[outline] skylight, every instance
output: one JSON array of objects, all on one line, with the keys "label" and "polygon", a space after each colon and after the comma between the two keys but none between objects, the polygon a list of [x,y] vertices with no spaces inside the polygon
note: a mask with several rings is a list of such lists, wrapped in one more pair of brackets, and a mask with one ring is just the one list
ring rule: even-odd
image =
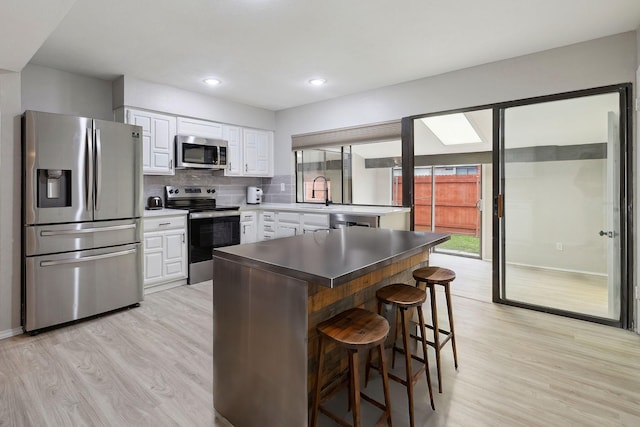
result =
[{"label": "skylight", "polygon": [[483,142],[467,118],[463,113],[452,114],[437,116],[422,118],[421,120],[440,140],[445,145],[450,145],[474,143],[478,143]]}]

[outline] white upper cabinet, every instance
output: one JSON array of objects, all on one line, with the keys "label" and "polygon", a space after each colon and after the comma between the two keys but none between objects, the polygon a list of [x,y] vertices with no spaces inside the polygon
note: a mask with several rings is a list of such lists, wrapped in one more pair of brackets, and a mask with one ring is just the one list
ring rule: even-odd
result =
[{"label": "white upper cabinet", "polygon": [[269,177],[273,176],[273,132],[261,130],[244,128],[243,133],[243,151],[244,163],[243,176]]},{"label": "white upper cabinet", "polygon": [[116,112],[116,118],[126,123],[141,126],[143,130],[143,173],[153,175],[172,175],[175,173],[174,164],[174,143],[176,132],[176,117],[174,116],[127,108],[122,115],[122,110]]},{"label": "white upper cabinet", "polygon": [[223,125],[219,123],[208,121],[181,117],[177,117],[177,135],[186,135],[214,139],[223,139]]},{"label": "white upper cabinet", "polygon": [[225,170],[225,176],[243,176],[243,152],[242,131],[242,127],[227,125],[223,125],[223,139],[228,141],[227,166]]}]

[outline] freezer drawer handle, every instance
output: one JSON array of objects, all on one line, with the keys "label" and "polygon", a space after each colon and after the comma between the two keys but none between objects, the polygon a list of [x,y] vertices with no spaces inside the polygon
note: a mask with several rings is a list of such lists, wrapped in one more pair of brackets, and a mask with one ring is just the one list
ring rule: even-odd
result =
[{"label": "freezer drawer handle", "polygon": [[80,258],[68,259],[53,261],[42,261],[40,264],[41,267],[55,266],[59,265],[75,263],[92,261],[115,257],[133,254],[138,250],[136,249],[132,249],[128,250],[98,255],[84,257]]},{"label": "freezer drawer handle", "polygon": [[124,230],[129,229],[135,229],[137,224],[126,224],[128,225],[123,225],[104,227],[89,228],[76,230],[65,230],[53,231],[45,230],[41,231],[40,235],[44,237],[49,236],[69,235],[78,234],[99,232],[110,231]]}]

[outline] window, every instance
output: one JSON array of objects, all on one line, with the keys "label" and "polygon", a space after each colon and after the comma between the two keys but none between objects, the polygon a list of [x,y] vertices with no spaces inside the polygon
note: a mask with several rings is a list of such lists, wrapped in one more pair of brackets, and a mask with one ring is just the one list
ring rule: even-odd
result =
[{"label": "window", "polygon": [[297,202],[323,203],[326,195],[333,203],[364,205],[402,206],[402,200],[400,188],[401,182],[402,147],[400,139],[394,141],[362,143],[357,144],[312,148],[296,151],[296,170]]}]

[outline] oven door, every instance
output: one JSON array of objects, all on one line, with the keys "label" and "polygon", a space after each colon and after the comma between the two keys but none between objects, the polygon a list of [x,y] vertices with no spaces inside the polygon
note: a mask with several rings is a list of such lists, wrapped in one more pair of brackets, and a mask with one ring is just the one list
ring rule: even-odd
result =
[{"label": "oven door", "polygon": [[[189,224],[189,241],[190,245],[189,250],[189,283],[191,284],[213,279],[213,249],[220,247],[240,244],[240,218],[239,214],[227,214],[220,212],[214,212],[212,213],[201,213],[191,214]],[[216,216],[206,217],[208,214],[224,216]]]}]

